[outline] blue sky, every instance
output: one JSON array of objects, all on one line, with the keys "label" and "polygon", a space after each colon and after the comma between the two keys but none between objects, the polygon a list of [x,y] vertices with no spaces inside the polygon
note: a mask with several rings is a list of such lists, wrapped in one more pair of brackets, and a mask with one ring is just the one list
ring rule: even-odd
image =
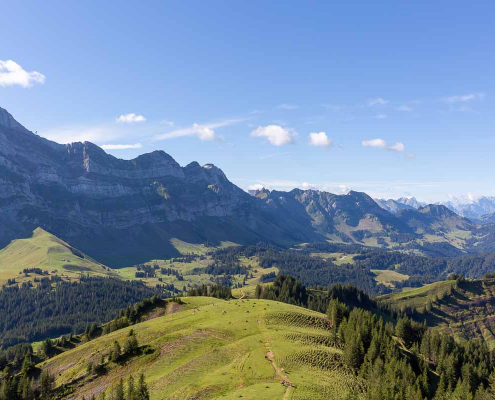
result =
[{"label": "blue sky", "polygon": [[314,188],[340,193],[350,189],[365,191],[374,196],[391,198],[410,194],[429,202],[469,193],[494,195],[495,101],[495,49],[494,2],[426,1],[335,2],[321,1],[171,1],[123,2],[24,1],[4,3],[0,17],[0,106],[9,110],[22,124],[41,135],[62,142],[88,140],[103,146],[116,157],[129,158],[157,149],[166,151],[183,166],[194,160],[219,165],[233,182],[244,188],[263,185],[273,189]]}]

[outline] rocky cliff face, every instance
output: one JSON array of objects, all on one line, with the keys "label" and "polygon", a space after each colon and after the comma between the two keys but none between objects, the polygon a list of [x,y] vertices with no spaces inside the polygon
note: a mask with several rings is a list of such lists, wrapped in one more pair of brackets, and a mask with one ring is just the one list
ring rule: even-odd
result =
[{"label": "rocky cliff face", "polygon": [[[183,235],[199,240],[208,240],[210,235],[202,226],[200,220],[207,218],[239,218],[248,230],[253,200],[249,195],[231,183],[220,169],[210,164],[202,166],[194,162],[183,168],[171,157],[161,150],[142,155],[132,160],[120,160],[106,153],[99,147],[89,142],[60,145],[44,139],[26,130],[5,109],[0,110],[0,245],[5,244],[12,239],[26,235],[33,229],[40,226],[69,241],[75,242],[91,252],[92,243],[91,236],[107,242],[110,238],[118,242],[120,235],[140,235],[140,243],[147,235],[142,230],[150,230],[155,238],[150,242],[157,242],[156,237],[160,237],[165,254],[168,246],[165,238],[175,232],[168,232],[175,223],[179,224],[190,223]],[[110,243],[109,248],[96,251],[111,254],[117,252],[128,253],[126,248],[115,250]],[[253,241],[257,235],[251,234]]]},{"label": "rocky cliff face", "polygon": [[282,245],[319,240],[332,240],[380,245],[385,243],[385,238],[402,235],[402,240],[414,240],[420,230],[430,232],[430,226],[434,221],[445,233],[448,227],[458,228],[467,226],[467,222],[458,220],[443,209],[429,208],[425,211],[405,210],[394,215],[383,209],[364,193],[352,192],[342,196],[313,190],[284,192],[262,190],[251,196],[230,182],[220,169],[211,164],[202,166],[194,162],[182,168],[171,156],[162,151],[144,154],[132,160],[117,159],[90,142],[61,145],[37,136],[23,127],[5,110],[0,107],[0,249],[13,239],[28,236],[38,226],[52,233],[101,262],[114,266],[122,266],[176,255],[177,251],[171,244],[170,239],[175,238],[194,243],[228,241],[246,244],[254,243],[261,240]]}]

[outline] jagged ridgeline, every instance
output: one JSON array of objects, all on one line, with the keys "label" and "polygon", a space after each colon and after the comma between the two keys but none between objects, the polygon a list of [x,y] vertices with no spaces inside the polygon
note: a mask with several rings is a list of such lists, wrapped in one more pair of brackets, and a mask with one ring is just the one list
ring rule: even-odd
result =
[{"label": "jagged ridgeline", "polygon": [[486,224],[482,228],[442,206],[428,205],[419,209],[403,209],[394,214],[384,209],[365,193],[351,192],[345,196],[312,190],[284,192],[263,190],[250,195],[231,183],[220,169],[211,164],[201,166],[195,162],[183,167],[162,150],[142,155],[132,160],[117,159],[92,143],[57,144],[34,134],[22,126],[4,108],[0,110],[0,249],[16,239],[29,237],[35,229],[41,227],[104,265],[119,267],[177,256],[180,252],[173,240],[186,243],[218,245],[222,243],[253,244],[260,240],[284,246],[307,242],[328,240],[338,243],[351,243],[390,248],[405,248],[426,254],[452,256],[467,251],[490,250],[494,242],[488,240],[493,234],[493,224]]}]

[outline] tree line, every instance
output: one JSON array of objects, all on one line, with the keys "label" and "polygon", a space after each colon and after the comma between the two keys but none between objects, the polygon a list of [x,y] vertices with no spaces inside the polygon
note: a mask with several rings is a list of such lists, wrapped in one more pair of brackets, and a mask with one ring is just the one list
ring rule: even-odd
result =
[{"label": "tree line", "polygon": [[11,287],[5,287],[0,292],[0,309],[2,313],[0,320],[0,347],[5,348],[23,342],[30,342],[72,333],[83,332],[88,323],[100,324],[111,320],[117,316],[120,309],[154,295],[161,296],[163,291],[150,288],[139,282],[130,282],[112,278],[86,277],[82,276],[80,282],[57,282],[53,288],[51,283],[33,288],[15,286]]}]

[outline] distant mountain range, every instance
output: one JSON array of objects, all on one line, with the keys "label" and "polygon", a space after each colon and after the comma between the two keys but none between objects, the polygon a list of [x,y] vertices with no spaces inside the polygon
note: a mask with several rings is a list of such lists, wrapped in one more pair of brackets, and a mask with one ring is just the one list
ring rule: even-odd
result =
[{"label": "distant mountain range", "polygon": [[413,197],[408,198],[406,197],[402,197],[396,200],[392,199],[384,200],[386,199],[374,199],[377,204],[384,209],[394,214],[401,210],[406,209],[418,209],[427,205],[427,203],[423,203],[418,201]]},{"label": "distant mountain range", "polygon": [[24,128],[5,110],[0,108],[0,248],[5,247],[11,240],[30,236],[37,227],[43,228],[102,263],[117,267],[179,255],[171,241],[175,238],[190,243],[219,244],[226,241],[243,244],[251,244],[260,241],[286,246],[298,243],[328,240],[337,242],[396,248],[436,255],[457,255],[463,252],[485,250],[493,245],[482,238],[491,236],[491,224],[485,225],[482,233],[476,224],[441,205],[425,205],[413,199],[375,201],[366,194],[352,191],[344,196],[313,190],[294,190],[287,192],[262,190],[249,194],[230,182],[222,171],[211,163],[201,166],[194,161],[183,168],[169,155],[161,150],[142,155],[132,160],[123,160],[113,157],[97,146],[88,142],[63,145],[42,138]]},{"label": "distant mountain range", "polygon": [[[436,203],[436,204],[445,206],[457,214],[464,217],[469,218],[476,222],[481,223],[495,222],[494,216],[495,214],[495,197],[485,196],[474,198],[455,198],[449,201]],[[427,205],[426,203],[420,202],[413,197],[407,198],[403,197],[395,200],[393,199],[375,199],[376,202],[383,208],[392,213],[397,213],[399,210],[411,208],[418,209]]]}]

